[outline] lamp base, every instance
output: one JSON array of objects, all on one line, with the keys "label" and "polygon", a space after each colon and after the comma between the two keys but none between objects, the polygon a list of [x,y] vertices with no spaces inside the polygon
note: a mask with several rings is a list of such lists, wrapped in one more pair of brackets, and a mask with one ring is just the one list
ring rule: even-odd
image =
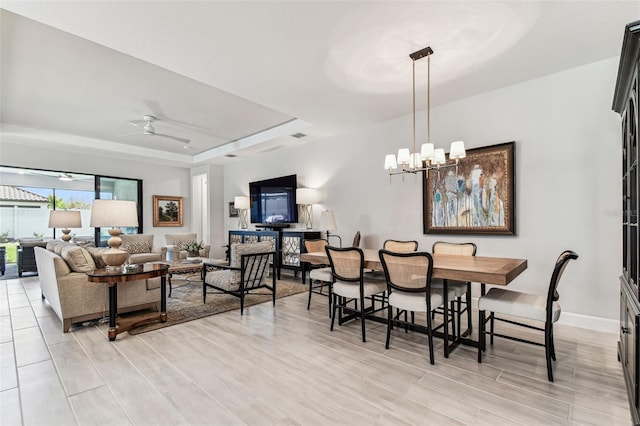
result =
[{"label": "lamp base", "polygon": [[111,236],[107,243],[110,248],[101,255],[105,263],[109,267],[114,268],[122,266],[126,261],[128,257],[128,252],[118,249],[122,243],[122,239],[118,236],[122,233],[118,228],[112,228],[108,231]]},{"label": "lamp base", "polygon": [[71,238],[70,234],[71,230],[66,228],[65,229],[61,229],[62,234],[63,234],[60,239],[66,242],[70,241],[71,239]]},{"label": "lamp base", "polygon": [[118,249],[114,248],[110,248],[104,252],[101,256],[107,266],[113,268],[122,266],[126,261],[128,257],[128,252]]}]

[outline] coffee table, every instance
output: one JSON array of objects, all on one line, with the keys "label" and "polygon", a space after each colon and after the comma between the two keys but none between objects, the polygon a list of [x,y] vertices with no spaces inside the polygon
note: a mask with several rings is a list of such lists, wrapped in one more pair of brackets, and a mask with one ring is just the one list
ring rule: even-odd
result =
[{"label": "coffee table", "polygon": [[203,259],[198,259],[193,261],[189,260],[187,261],[183,260],[179,261],[172,261],[160,262],[169,265],[168,275],[169,293],[168,297],[171,297],[172,291],[172,278],[173,274],[190,274],[201,273],[203,265]]}]

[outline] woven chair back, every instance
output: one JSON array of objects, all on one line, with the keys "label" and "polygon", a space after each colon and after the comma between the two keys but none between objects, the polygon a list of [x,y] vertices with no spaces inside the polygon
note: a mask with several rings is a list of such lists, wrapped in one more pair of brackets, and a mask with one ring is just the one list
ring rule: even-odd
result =
[{"label": "woven chair back", "polygon": [[404,253],[417,251],[418,247],[418,241],[407,241],[393,240],[389,239],[384,242],[383,247],[386,250],[394,252],[399,252]]},{"label": "woven chair back", "polygon": [[363,277],[364,254],[361,249],[355,247],[345,248],[339,248],[326,245],[325,249],[331,265],[333,275],[335,279],[343,281],[361,281]]},{"label": "woven chair back", "polygon": [[435,254],[459,255],[468,256],[475,256],[477,248],[474,243],[453,243],[438,241],[433,244],[432,252]]},{"label": "woven chair back", "polygon": [[433,260],[431,254],[424,252],[398,253],[382,249],[379,253],[380,258],[390,290],[397,290],[407,292],[427,292],[431,286],[431,278],[433,270]]}]

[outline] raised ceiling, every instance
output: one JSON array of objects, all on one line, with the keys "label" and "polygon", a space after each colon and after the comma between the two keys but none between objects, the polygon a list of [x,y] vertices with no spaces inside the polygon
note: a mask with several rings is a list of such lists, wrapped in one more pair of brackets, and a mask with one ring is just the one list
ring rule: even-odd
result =
[{"label": "raised ceiling", "polygon": [[[624,25],[640,18],[640,1],[449,2],[330,2],[326,1],[234,2],[123,1],[113,2],[3,2],[0,12],[1,107],[2,141],[49,146],[112,155],[123,153],[160,162],[190,165],[205,162],[224,164],[229,154],[245,156],[302,143],[321,143],[325,137],[411,113],[410,53],[428,45],[436,51],[432,61],[432,104],[440,104],[619,55]],[[187,147],[173,140],[150,135],[117,136],[143,130],[130,124],[147,113],[158,117],[155,131],[191,140]],[[290,136],[298,131],[308,135],[300,139]]]}]

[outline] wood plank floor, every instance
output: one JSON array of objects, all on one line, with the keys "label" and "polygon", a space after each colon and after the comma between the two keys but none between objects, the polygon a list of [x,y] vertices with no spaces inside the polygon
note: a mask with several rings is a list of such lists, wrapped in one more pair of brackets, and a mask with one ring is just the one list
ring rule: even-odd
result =
[{"label": "wood plank floor", "polygon": [[543,349],[500,339],[489,348],[482,364],[477,364],[475,349],[458,347],[448,359],[443,358],[441,342],[436,339],[436,365],[429,365],[425,336],[394,330],[389,351],[384,348],[386,328],[383,324],[367,323],[367,343],[361,343],[359,323],[347,324],[330,331],[326,297],[314,295],[311,310],[306,309],[306,293],[278,300],[274,310],[270,303],[248,307],[243,317],[233,311],[139,335],[122,334],[111,344],[106,337],[106,323],[73,328],[71,333],[61,333],[62,325],[46,302],[41,301],[38,277],[0,281],[0,425],[153,425],[178,424],[207,425],[331,425],[335,424],[400,425],[563,425],[567,424],[624,425],[631,424],[621,368],[616,355],[616,335],[557,325],[555,383],[547,383]]}]

